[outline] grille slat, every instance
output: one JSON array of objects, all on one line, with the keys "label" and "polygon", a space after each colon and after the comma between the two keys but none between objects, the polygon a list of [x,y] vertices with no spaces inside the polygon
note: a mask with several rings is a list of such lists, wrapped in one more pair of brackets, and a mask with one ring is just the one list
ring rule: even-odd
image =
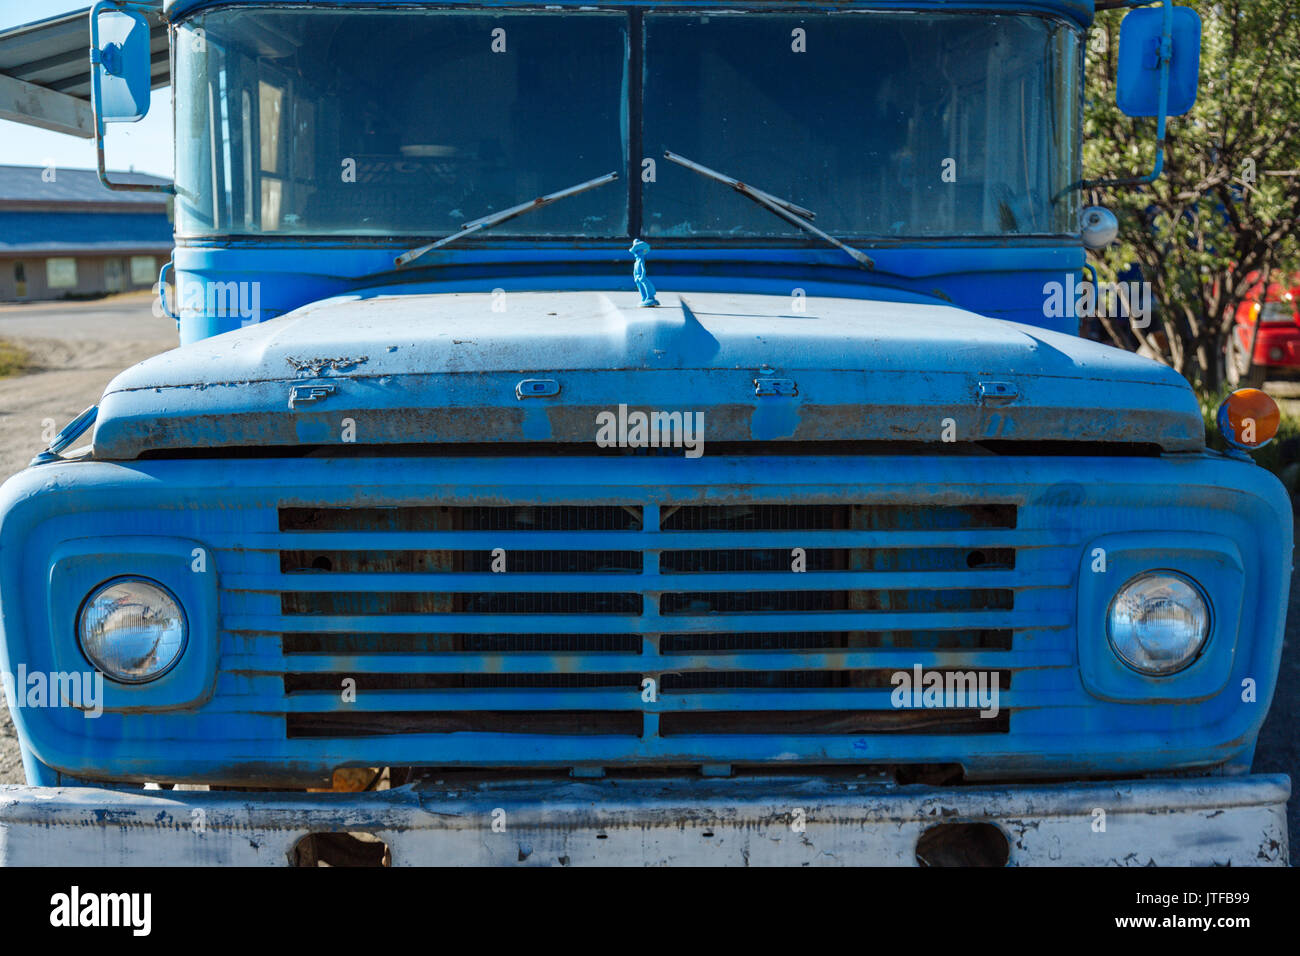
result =
[{"label": "grille slat", "polygon": [[660,721],[659,734],[666,737],[716,735],[794,735],[805,733],[820,735],[925,734],[947,735],[1001,733],[1009,733],[1009,715],[1005,713],[993,718],[982,717],[978,710],[963,709],[944,711],[780,711],[737,713],[689,713],[665,715]]},{"label": "grille slat", "polygon": [[[351,676],[366,674],[483,674],[492,675],[577,674],[598,663],[602,669],[635,671],[639,674],[738,671],[851,671],[878,668],[907,669],[918,663],[927,669],[958,668],[994,668],[1006,665],[1006,651],[979,651],[922,652],[907,650],[874,650],[857,652],[797,653],[748,652],[735,654],[679,655],[656,658],[616,653],[601,654],[597,663],[590,655],[442,653],[435,655],[382,654],[330,655],[295,654],[284,657],[231,656],[225,665],[228,672],[345,674]],[[1066,650],[1019,652],[1015,659],[1018,667],[1068,667],[1073,656]]]},{"label": "grille slat", "polygon": [[[562,710],[636,710],[651,713],[694,711],[892,710],[890,689],[835,688],[831,689],[790,689],[718,688],[687,693],[661,693],[655,707],[647,705],[636,690],[612,690],[604,687],[576,688],[503,687],[499,688],[452,688],[433,691],[382,690],[357,693],[356,701],[345,701],[337,691],[301,691],[285,695],[285,713],[468,711],[489,710],[529,713]],[[1005,709],[1049,702],[1055,691],[1020,691],[1013,689],[1000,693],[1000,706]]]},{"label": "grille slat", "polygon": [[526,727],[516,712],[479,711],[455,713],[409,713],[399,712],[379,713],[311,715],[290,714],[286,721],[286,736],[290,739],[317,738],[385,737],[394,735],[468,733],[593,736],[642,736],[644,717],[637,711],[607,712],[561,711],[530,715]]},{"label": "grille slat", "polygon": [[[847,611],[728,614],[656,617],[611,614],[600,621],[602,630],[615,634],[719,632],[723,631],[788,632],[810,627],[814,629],[924,631],[943,629],[1000,628],[1063,628],[1072,625],[1070,614],[1066,609],[1022,610],[1017,609],[928,612]],[[591,615],[550,614],[536,616],[495,614],[295,615],[231,614],[223,617],[223,627],[239,631],[326,633],[384,632],[414,634],[441,634],[459,632],[485,634],[523,632],[552,634],[573,632],[592,625]]]},{"label": "grille slat", "polygon": [[747,504],[743,505],[710,505],[670,507],[661,511],[661,529],[673,531],[719,530],[733,532],[788,530],[810,531],[839,529],[904,531],[909,532],[927,529],[1016,528],[1017,508],[1013,505],[938,506],[826,504],[789,505],[785,504]]},{"label": "grille slat", "polygon": [[[790,572],[788,553],[784,572],[746,573],[702,573],[655,575],[621,572],[579,573],[533,573],[513,571],[507,552],[505,573],[330,573],[266,575],[233,575],[223,583],[228,590],[295,592],[364,592],[368,591],[486,593],[506,591],[531,592],[617,592],[634,588],[644,591],[668,591],[688,587],[693,591],[773,591],[834,589],[886,590],[899,582],[899,572],[853,570]],[[1069,573],[1063,570],[1036,578],[1032,585],[1026,585],[1023,576],[1007,570],[964,570],[908,572],[908,590],[955,590],[976,588],[1067,587],[1070,583]]]},{"label": "grille slat", "polygon": [[604,506],[523,505],[519,506],[404,506],[357,508],[281,508],[279,512],[280,531],[434,531],[445,530],[546,532],[601,531],[639,531],[642,527],[642,508],[638,506]]},{"label": "grille slat", "polygon": [[746,532],[743,539],[727,531],[580,531],[553,533],[510,531],[380,531],[250,532],[229,538],[216,531],[211,538],[215,547],[273,552],[315,549],[352,550],[490,550],[495,547],[524,551],[540,549],[569,551],[668,550],[690,550],[720,548],[744,550],[805,548],[868,549],[933,547],[979,549],[1049,547],[1061,544],[1061,530],[1048,528],[1019,528],[1015,529],[880,531],[830,530]]}]

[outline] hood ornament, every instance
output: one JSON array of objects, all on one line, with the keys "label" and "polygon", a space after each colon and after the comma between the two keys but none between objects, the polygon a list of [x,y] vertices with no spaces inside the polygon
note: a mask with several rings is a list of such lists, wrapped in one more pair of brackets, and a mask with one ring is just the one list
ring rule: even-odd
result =
[{"label": "hood ornament", "polygon": [[634,257],[633,279],[642,297],[640,307],[659,307],[653,284],[648,280],[646,272],[645,257],[651,247],[644,241],[638,238],[633,243],[629,250]]}]

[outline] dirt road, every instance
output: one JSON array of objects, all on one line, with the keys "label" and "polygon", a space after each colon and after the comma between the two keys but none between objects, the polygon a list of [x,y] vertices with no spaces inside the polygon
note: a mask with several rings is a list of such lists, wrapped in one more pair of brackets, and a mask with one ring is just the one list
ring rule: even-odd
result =
[{"label": "dirt road", "polygon": [[[95,404],[109,381],[122,370],[150,356],[178,345],[174,321],[153,316],[149,294],[132,294],[86,303],[43,303],[27,305],[0,305],[0,338],[15,342],[30,354],[32,366],[25,374],[0,379],[0,481],[23,468],[47,443],[49,422],[56,431],[89,405]],[[0,706],[0,783],[22,783],[23,777],[16,737],[7,706]]]}]

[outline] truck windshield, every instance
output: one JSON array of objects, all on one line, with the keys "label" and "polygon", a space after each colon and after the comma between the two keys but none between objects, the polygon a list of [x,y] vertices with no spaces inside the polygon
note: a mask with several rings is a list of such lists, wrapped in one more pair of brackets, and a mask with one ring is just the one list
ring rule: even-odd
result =
[{"label": "truck windshield", "polygon": [[627,171],[630,183],[587,192],[465,240],[466,244],[514,236],[624,240],[634,233],[685,241],[754,238],[806,242],[806,232],[663,157],[666,148],[819,213],[815,225],[840,238],[1065,234],[1074,229],[1077,85],[1080,54],[1077,31],[1062,22],[1035,16],[946,13],[825,12],[798,14],[767,12],[507,11],[249,8],[203,12],[180,25],[176,40],[178,236],[286,235],[437,238],[456,231],[465,221],[610,170]]},{"label": "truck windshield", "polygon": [[[626,14],[573,13],[564,16],[503,12],[253,9],[215,11],[189,20],[177,35],[177,222],[179,235],[278,233],[387,236],[438,236],[458,230],[463,222],[609,171],[626,169]],[[594,236],[623,235],[627,230],[627,193],[611,186],[572,198],[491,232]]]}]

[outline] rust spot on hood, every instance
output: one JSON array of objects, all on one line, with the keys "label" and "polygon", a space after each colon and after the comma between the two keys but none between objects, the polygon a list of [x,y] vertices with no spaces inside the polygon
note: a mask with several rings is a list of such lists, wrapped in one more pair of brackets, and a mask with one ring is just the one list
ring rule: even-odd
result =
[{"label": "rust spot on hood", "polygon": [[321,357],[301,359],[287,356],[285,361],[299,373],[308,372],[315,375],[320,375],[326,372],[346,372],[368,362],[368,356],[352,357],[339,357],[325,358]]}]

